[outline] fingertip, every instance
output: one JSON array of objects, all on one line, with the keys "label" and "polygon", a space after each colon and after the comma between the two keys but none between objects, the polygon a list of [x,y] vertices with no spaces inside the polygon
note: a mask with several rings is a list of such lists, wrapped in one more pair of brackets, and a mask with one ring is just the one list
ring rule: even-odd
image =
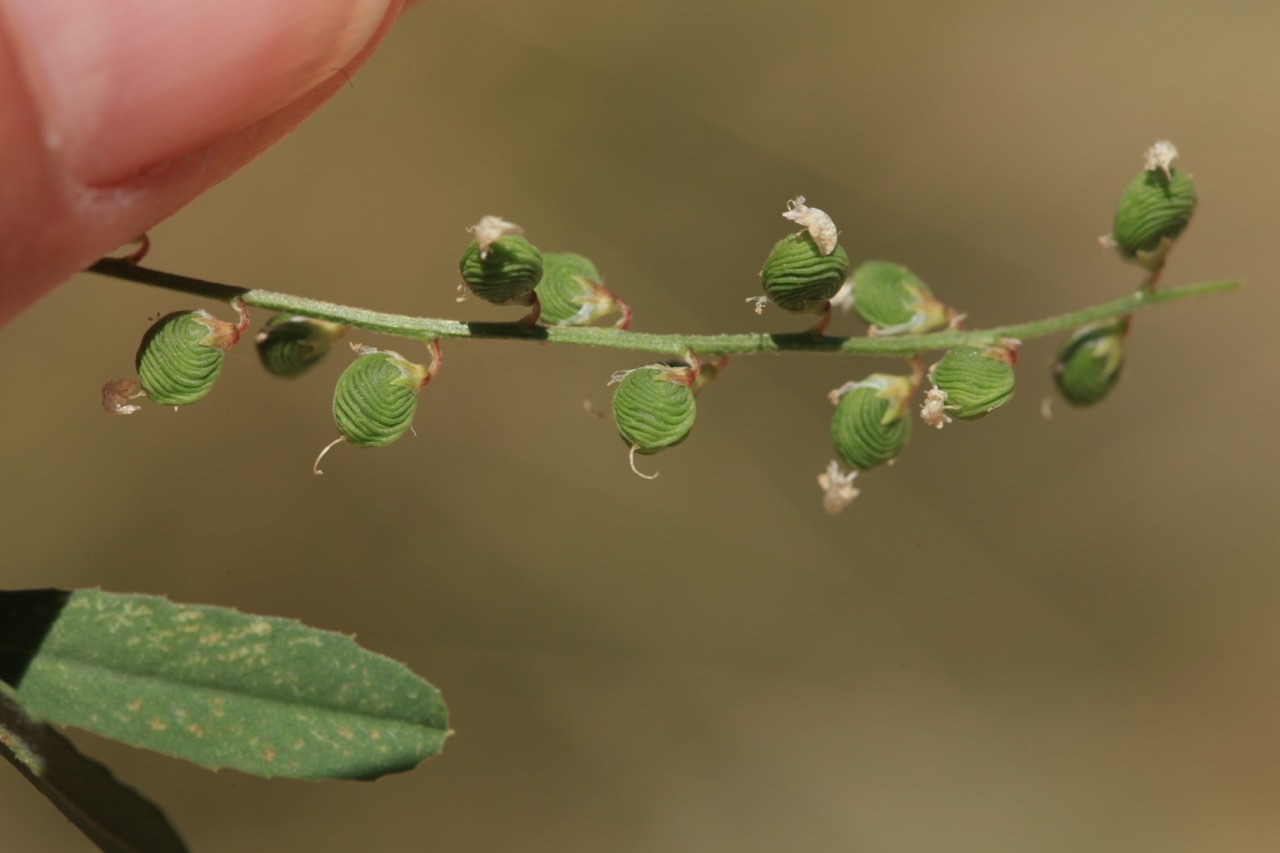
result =
[{"label": "fingertip", "polygon": [[99,186],[132,177],[171,158],[199,148],[275,112],[338,71],[370,41],[394,4],[391,0],[254,0],[237,4],[189,0],[80,0],[76,3],[12,3],[7,12],[43,122],[46,142],[80,182]]}]

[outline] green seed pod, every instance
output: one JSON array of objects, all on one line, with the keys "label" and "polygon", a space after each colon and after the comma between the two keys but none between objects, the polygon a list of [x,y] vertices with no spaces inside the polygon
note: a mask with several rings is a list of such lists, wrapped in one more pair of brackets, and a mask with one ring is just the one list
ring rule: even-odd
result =
[{"label": "green seed pod", "polygon": [[395,352],[362,347],[359,355],[344,371],[338,379],[333,398],[333,416],[339,431],[346,440],[360,447],[382,447],[394,442],[410,428],[418,399],[418,391],[431,378],[427,368],[407,360]]},{"label": "green seed pod", "polygon": [[269,372],[277,376],[291,378],[300,376],[314,366],[328,353],[331,343],[346,333],[346,326],[328,321],[282,314],[271,318],[262,328],[254,341],[262,366]]},{"label": "green seed pod", "polygon": [[543,259],[541,252],[524,238],[520,227],[498,217],[484,216],[478,224],[470,228],[476,238],[463,253],[459,267],[465,286],[478,297],[496,305],[533,305],[536,301],[534,289],[542,277]]},{"label": "green seed pod", "polygon": [[181,406],[196,402],[210,392],[222,368],[225,350],[236,343],[248,325],[249,318],[242,301],[232,303],[240,316],[236,323],[225,322],[202,310],[175,312],[158,319],[146,332],[136,355],[135,363],[141,388],[152,400],[163,405]]},{"label": "green seed pod", "polygon": [[[631,448],[633,471],[635,454],[650,455],[685,441],[693,426],[697,407],[692,385],[697,379],[697,369],[682,365],[674,366],[653,364],[615,375],[614,380],[617,384],[612,403],[612,412],[620,437]],[[648,478],[658,475],[640,475]]]},{"label": "green seed pod", "polygon": [[541,306],[541,320],[548,325],[582,326],[616,311],[621,315],[616,326],[624,329],[629,326],[631,315],[630,307],[604,287],[596,267],[589,259],[576,253],[560,252],[544,252],[543,257],[543,275],[535,290]]},{"label": "green seed pod", "polygon": [[898,454],[910,436],[911,423],[906,414],[907,405],[915,389],[910,377],[874,374],[859,382],[849,383],[831,393],[831,398],[838,403],[831,424],[831,436],[836,453],[847,466],[858,471],[864,471],[890,461]]},{"label": "green seed pod", "polygon": [[1128,322],[1121,320],[1103,322],[1083,327],[1070,336],[1058,349],[1053,375],[1056,386],[1066,400],[1073,405],[1084,406],[1092,405],[1103,400],[1119,380],[1124,361],[1124,341]]},{"label": "green seed pod", "polygon": [[930,369],[929,376],[935,388],[927,395],[922,415],[927,423],[940,428],[951,416],[964,420],[975,420],[983,417],[1009,400],[1013,396],[1015,380],[1013,365],[1016,360],[1016,344],[983,348],[964,346],[950,350]]},{"label": "green seed pod", "polygon": [[871,334],[882,336],[902,334],[923,334],[947,327],[956,316],[955,311],[937,299],[926,284],[905,266],[883,261],[866,261],[855,270],[852,279],[852,294],[853,306],[860,316],[872,327]]},{"label": "green seed pod", "polygon": [[775,244],[760,273],[763,287],[767,299],[788,312],[821,314],[828,310],[829,301],[838,291],[848,275],[850,264],[846,251],[837,244],[829,254],[823,254],[808,231],[786,236]]},{"label": "green seed pod", "polygon": [[415,363],[395,352],[352,344],[351,348],[359,355],[341,374],[335,387],[332,410],[340,436],[324,448],[315,460],[312,471],[318,475],[324,473],[319,468],[320,461],[338,443],[346,441],[361,447],[383,447],[394,442],[410,429],[418,401],[418,392],[435,376],[441,361],[439,342],[434,340],[430,344],[432,359],[429,368]]},{"label": "green seed pod", "polygon": [[1197,202],[1197,192],[1191,179],[1186,173],[1170,166],[1177,153],[1171,143],[1163,142],[1155,145],[1147,153],[1146,169],[1132,181],[1124,191],[1117,205],[1110,242],[1114,244],[1124,258],[1138,262],[1150,270],[1158,268],[1169,248],[1189,224]]}]

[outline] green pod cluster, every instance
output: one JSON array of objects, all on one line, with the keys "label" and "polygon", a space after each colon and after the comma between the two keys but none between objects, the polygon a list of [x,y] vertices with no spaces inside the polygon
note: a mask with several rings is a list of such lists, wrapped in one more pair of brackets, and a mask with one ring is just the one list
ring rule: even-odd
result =
[{"label": "green pod cluster", "polygon": [[579,254],[567,252],[545,252],[542,257],[543,263],[542,277],[535,289],[541,308],[541,321],[548,325],[586,325],[617,310],[623,316],[617,325],[626,329],[630,319],[630,308],[603,286],[599,272],[591,260]]},{"label": "green pod cluster", "polygon": [[910,437],[911,423],[906,414],[907,404],[915,388],[909,377],[874,374],[859,382],[851,383],[833,394],[840,394],[831,425],[831,436],[836,453],[847,466],[857,471],[865,471],[890,461],[897,455]]},{"label": "green pod cluster", "polygon": [[789,235],[776,243],[765,262],[760,274],[764,291],[769,301],[792,313],[821,313],[827,310],[828,302],[837,292],[848,276],[850,263],[844,248],[837,245],[831,253],[824,255],[808,231]]},{"label": "green pod cluster", "polygon": [[329,352],[331,344],[346,332],[346,326],[328,321],[299,316],[281,314],[273,317],[262,327],[255,339],[255,345],[261,363],[265,369],[273,375],[289,378],[298,377],[312,368]]},{"label": "green pod cluster", "polygon": [[612,412],[620,437],[635,453],[650,455],[686,440],[694,424],[697,409],[695,395],[691,388],[692,370],[685,366],[649,365],[627,372],[619,381],[613,397]]},{"label": "green pod cluster", "polygon": [[1083,327],[1071,335],[1058,349],[1053,372],[1054,382],[1061,394],[1069,403],[1079,406],[1090,406],[1103,400],[1119,380],[1124,361],[1124,344],[1127,322],[1120,320],[1103,322]]},{"label": "green pod cluster", "polygon": [[954,311],[935,297],[928,286],[907,267],[889,262],[872,260],[865,262],[856,269],[852,278],[852,298],[855,311],[872,327],[876,335],[923,334],[947,327],[954,316]]},{"label": "green pod cluster", "polygon": [[198,401],[210,392],[222,369],[225,350],[236,342],[247,325],[248,317],[241,303],[236,304],[241,319],[238,324],[221,321],[203,309],[170,313],[156,321],[145,334],[136,355],[135,363],[141,388],[149,398],[162,405],[182,406]]},{"label": "green pod cluster", "polygon": [[1123,257],[1151,266],[1158,265],[1169,245],[1185,230],[1191,220],[1197,201],[1196,189],[1190,177],[1184,172],[1170,166],[1147,169],[1136,177],[1124,191],[1117,205],[1111,238]]},{"label": "green pod cluster", "polygon": [[382,447],[396,441],[410,428],[418,400],[418,392],[431,377],[431,371],[402,357],[398,353],[370,348],[359,348],[360,354],[344,371],[338,379],[333,398],[333,416],[342,438],[360,447]]},{"label": "green pod cluster", "polygon": [[507,234],[496,239],[482,252],[479,242],[473,240],[465,250],[459,263],[460,273],[467,288],[479,298],[496,305],[528,305],[533,303],[535,288],[543,276],[543,257],[541,251],[520,234]]},{"label": "green pod cluster", "polygon": [[1009,400],[1014,393],[1015,377],[1013,365],[1016,358],[1016,349],[1006,346],[980,347],[962,346],[948,351],[930,370],[930,378],[935,388],[944,393],[944,408],[947,415],[963,420],[979,420]]}]

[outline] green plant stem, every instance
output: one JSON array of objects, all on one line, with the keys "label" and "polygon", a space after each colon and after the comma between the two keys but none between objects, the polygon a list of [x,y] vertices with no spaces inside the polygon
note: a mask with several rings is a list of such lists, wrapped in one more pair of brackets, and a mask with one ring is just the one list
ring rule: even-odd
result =
[{"label": "green plant stem", "polygon": [[456,321],[377,312],[271,291],[237,287],[142,267],[126,259],[105,258],[88,267],[88,272],[227,302],[239,296],[247,305],[272,311],[327,320],[370,331],[424,341],[440,338],[478,338],[528,340],[646,352],[679,357],[690,349],[705,355],[745,354],[788,351],[897,357],[965,345],[983,346],[1005,338],[1030,339],[1070,330],[1091,322],[1118,317],[1162,303],[1234,290],[1243,284],[1239,279],[1200,283],[1155,292],[1142,289],[1106,303],[1036,321],[976,330],[948,331],[923,335],[892,337],[816,337],[806,332],[705,335],[651,334],[607,328],[557,326],[528,328],[516,323]]}]

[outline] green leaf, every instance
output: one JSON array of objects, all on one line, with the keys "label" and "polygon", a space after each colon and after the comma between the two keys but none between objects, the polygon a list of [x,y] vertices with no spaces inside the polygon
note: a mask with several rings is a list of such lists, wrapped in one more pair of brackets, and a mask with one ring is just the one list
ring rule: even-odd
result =
[{"label": "green leaf", "polygon": [[437,690],[398,662],[360,648],[350,637],[305,626],[293,620],[251,615],[220,607],[175,604],[155,596],[79,591],[34,590],[0,593],[0,677],[12,684],[27,708],[55,723],[79,727],[128,744],[151,749],[213,769],[227,767],[265,777],[368,779],[409,769],[439,752],[448,734],[447,710]]},{"label": "green leaf", "polygon": [[160,809],[136,791],[115,779],[109,769],[83,755],[61,734],[26,711],[7,686],[0,684],[0,752],[89,839],[102,850],[111,853],[184,853],[187,848]]}]

